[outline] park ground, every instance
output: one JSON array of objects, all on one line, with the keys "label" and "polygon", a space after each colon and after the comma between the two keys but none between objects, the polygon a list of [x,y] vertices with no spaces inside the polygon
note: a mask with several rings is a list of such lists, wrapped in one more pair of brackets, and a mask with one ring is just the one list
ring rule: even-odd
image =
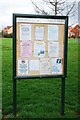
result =
[{"label": "park ground", "polygon": [[[44,80],[46,78],[32,80],[33,79],[28,80],[24,80],[24,79],[19,81],[18,79],[17,84],[17,114],[16,118],[38,118],[78,118],[78,45],[74,39],[69,39],[68,42],[68,57],[67,72],[67,76],[65,86],[65,115],[63,116],[60,115],[60,109],[61,91],[61,79],[59,78],[47,78]],[[3,118],[13,118],[13,87],[12,76],[13,72],[12,55],[12,39],[10,38],[3,38],[2,41],[2,102]]]}]

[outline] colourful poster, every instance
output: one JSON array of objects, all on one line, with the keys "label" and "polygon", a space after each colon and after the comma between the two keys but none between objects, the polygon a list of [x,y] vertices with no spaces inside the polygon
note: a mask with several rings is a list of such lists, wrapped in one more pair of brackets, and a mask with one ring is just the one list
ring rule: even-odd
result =
[{"label": "colourful poster", "polygon": [[20,41],[32,40],[31,39],[31,25],[29,24],[20,24]]},{"label": "colourful poster", "polygon": [[62,59],[60,58],[53,58],[51,60],[51,64],[52,68],[51,71],[52,69],[52,74],[62,74]]},{"label": "colourful poster", "polygon": [[44,58],[40,59],[40,74],[50,74],[50,62],[49,58]]},{"label": "colourful poster", "polygon": [[18,75],[27,75],[28,73],[28,60],[20,59],[18,61]]},{"label": "colourful poster", "polygon": [[22,41],[20,44],[20,57],[23,58],[27,58],[31,57],[32,53],[32,41],[28,41],[30,40],[26,41]]},{"label": "colourful poster", "polygon": [[44,27],[38,26],[35,28],[35,40],[44,40]]},{"label": "colourful poster", "polygon": [[45,42],[39,41],[40,42],[36,41],[34,44],[34,57],[40,57],[41,58],[45,56]]}]

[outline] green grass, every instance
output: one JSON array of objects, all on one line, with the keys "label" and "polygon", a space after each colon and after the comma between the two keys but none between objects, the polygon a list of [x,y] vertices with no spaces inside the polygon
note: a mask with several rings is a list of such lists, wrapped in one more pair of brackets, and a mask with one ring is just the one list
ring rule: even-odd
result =
[{"label": "green grass", "polygon": [[[66,80],[65,89],[65,115],[62,117],[60,114],[60,108],[61,90],[61,79],[57,78],[59,79],[51,78],[52,79],[46,78],[46,80],[42,79],[28,80],[24,80],[24,79],[19,81],[18,79],[17,84],[17,117],[15,118],[75,118],[77,117],[78,107],[78,46],[75,42],[74,40],[69,40],[68,43],[68,62],[67,71],[68,71]],[[3,44],[2,49],[2,71],[2,102],[3,114],[3,118],[13,118],[13,87],[12,72],[13,74],[12,67],[13,69],[12,60],[12,39],[3,38],[2,43]]]},{"label": "green grass", "polygon": [[2,117],[2,39],[0,39],[0,120]]}]

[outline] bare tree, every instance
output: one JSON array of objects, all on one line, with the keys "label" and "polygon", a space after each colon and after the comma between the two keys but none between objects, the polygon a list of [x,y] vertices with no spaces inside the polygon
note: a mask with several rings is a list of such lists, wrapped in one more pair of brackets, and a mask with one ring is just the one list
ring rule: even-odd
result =
[{"label": "bare tree", "polygon": [[44,14],[49,15],[47,14],[58,15],[65,15],[70,16],[70,17],[75,15],[77,10],[75,6],[76,6],[76,1],[70,3],[65,1],[68,1],[66,0],[42,0],[40,3],[39,5],[39,3],[34,1],[35,0],[31,0],[32,3],[36,12],[39,14]]}]

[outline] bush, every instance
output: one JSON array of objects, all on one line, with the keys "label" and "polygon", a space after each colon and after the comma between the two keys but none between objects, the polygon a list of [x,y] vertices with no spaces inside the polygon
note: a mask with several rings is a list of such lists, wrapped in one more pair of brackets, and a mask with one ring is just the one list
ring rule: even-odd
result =
[{"label": "bush", "polygon": [[2,37],[2,33],[0,31],[0,39]]},{"label": "bush", "polygon": [[12,33],[10,34],[3,34],[2,36],[6,38],[12,38],[13,34]]}]

